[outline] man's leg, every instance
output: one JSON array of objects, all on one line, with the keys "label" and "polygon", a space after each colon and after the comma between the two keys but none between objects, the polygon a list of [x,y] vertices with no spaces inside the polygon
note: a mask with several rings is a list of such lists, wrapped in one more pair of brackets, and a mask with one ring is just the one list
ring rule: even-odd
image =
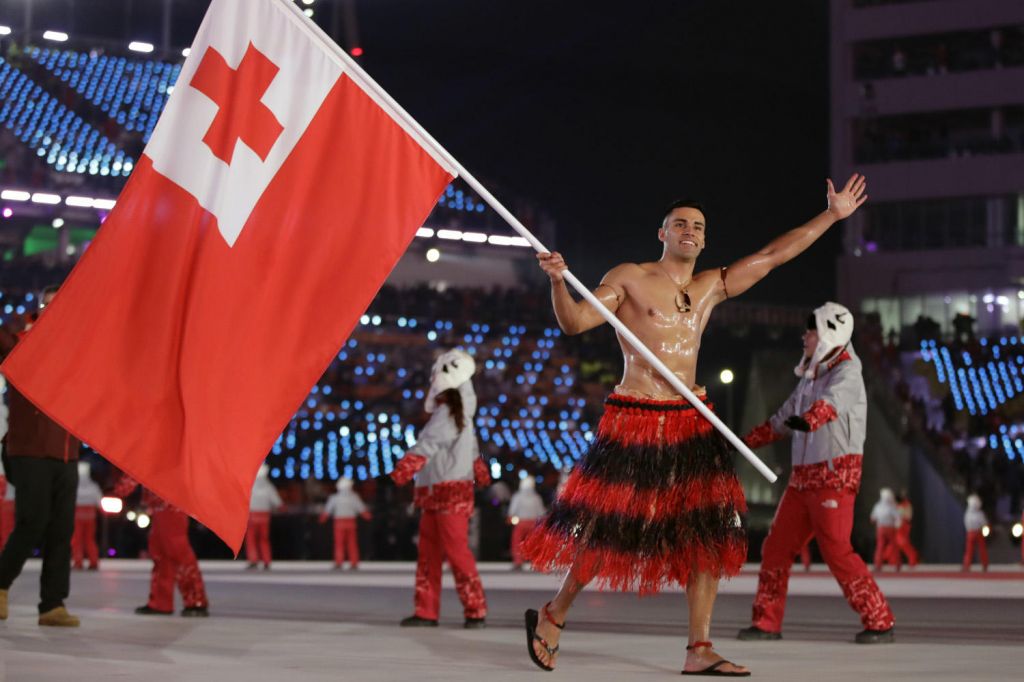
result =
[{"label": "man's leg", "polygon": [[[31,552],[42,541],[49,523],[52,481],[41,459],[25,457],[8,458],[8,474],[12,483],[17,486],[14,526],[0,556],[0,590],[7,591],[18,576]],[[7,618],[6,611],[1,611],[0,620]]]},{"label": "man's leg", "polygon": [[72,563],[75,569],[83,569],[84,553],[84,522],[77,518],[77,510],[76,515],[74,530],[71,542]]},{"label": "man's leg", "polygon": [[811,535],[810,511],[805,502],[806,493],[788,487],[784,493],[762,548],[762,563],[759,575],[758,587],[752,610],[752,627],[767,633],[781,633],[793,556],[806,544]]},{"label": "man's leg", "polygon": [[75,503],[78,480],[77,462],[61,462],[54,460],[47,460],[52,478],[51,496],[48,502],[51,508],[49,520],[42,544],[42,565],[40,581],[40,597],[39,612],[44,613],[62,605],[69,594],[70,588],[71,553],[71,542],[75,524]]},{"label": "man's leg", "polygon": [[439,615],[441,591],[441,575],[443,554],[436,512],[423,510],[420,519],[418,554],[414,601],[415,605],[414,615],[422,619],[437,620]]},{"label": "man's leg", "polygon": [[521,544],[523,540],[536,525],[536,520],[521,520],[513,528],[510,551],[513,565],[515,567],[520,567],[523,562]]},{"label": "man's leg", "polygon": [[188,535],[189,518],[181,511],[168,511],[168,531],[165,537],[165,549],[175,568],[174,578],[182,597],[184,609],[204,608],[208,606],[204,583],[194,551],[191,546]]},{"label": "man's leg", "polygon": [[354,518],[349,524],[345,535],[346,551],[351,568],[357,568],[360,560],[358,537],[357,522]]},{"label": "man's leg", "polygon": [[173,612],[174,606],[174,584],[177,567],[166,550],[166,536],[168,531],[167,516],[172,512],[160,511],[153,514],[148,543],[148,550],[153,562],[150,590],[147,606],[151,609],[165,613]]},{"label": "man's leg", "polygon": [[883,557],[885,549],[885,542],[884,529],[880,526],[876,526],[876,542],[873,562],[874,570],[877,572],[881,571],[883,566]]},{"label": "man's leg", "polygon": [[[975,539],[978,533],[974,531],[968,531],[966,535],[965,550],[963,558],[962,567],[962,571],[968,571],[973,561]],[[0,582],[0,587],[3,587],[2,582]]]},{"label": "man's leg", "polygon": [[[713,608],[717,595],[719,578],[707,573],[692,573],[686,587],[686,595],[689,612],[689,628],[687,652],[684,671],[693,672],[704,670],[722,660],[721,656],[716,653],[710,645],[710,628]],[[716,668],[722,674],[748,672],[746,668],[727,662]],[[789,552],[791,565],[793,552]]]},{"label": "man's leg", "polygon": [[246,531],[245,542],[246,560],[250,567],[252,567],[258,564],[259,558],[257,531],[258,522],[256,513],[251,512]]},{"label": "man's leg", "polygon": [[887,631],[893,627],[894,619],[890,607],[861,558],[854,552],[850,540],[852,530],[855,495],[826,490],[815,493],[817,503],[811,518],[815,538],[824,559],[840,586],[849,604],[859,615],[866,630],[877,631]]},{"label": "man's leg", "polygon": [[334,544],[333,548],[334,566],[339,568],[343,565],[345,552],[344,543],[344,519],[335,518],[333,521],[333,536]]},{"label": "man's leg", "polygon": [[90,569],[94,569],[98,568],[99,554],[99,550],[96,538],[96,514],[94,509],[90,517],[86,520],[84,532],[85,554],[89,564]]},{"label": "man's leg", "polygon": [[464,607],[464,615],[466,619],[482,619],[486,617],[487,608],[485,595],[474,558],[468,547],[468,531],[469,517],[461,514],[445,514],[438,514],[438,529],[444,553],[452,569],[458,595]]},{"label": "man's leg", "polygon": [[257,540],[260,555],[265,567],[269,567],[272,561],[272,553],[270,541],[270,524],[271,518],[269,513],[266,513],[260,520],[257,532]]}]

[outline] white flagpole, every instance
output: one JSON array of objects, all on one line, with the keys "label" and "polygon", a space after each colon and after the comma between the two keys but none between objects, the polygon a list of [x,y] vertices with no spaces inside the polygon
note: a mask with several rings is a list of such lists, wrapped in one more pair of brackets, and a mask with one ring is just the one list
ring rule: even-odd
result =
[{"label": "white flagpole", "polygon": [[[277,0],[280,4],[293,12],[313,35],[340,63],[348,76],[354,80],[384,108],[411,134],[460,177],[501,217],[538,252],[547,253],[548,249],[471,174],[346,53],[293,3],[287,0]],[[565,280],[655,368],[669,384],[683,396],[768,480],[773,483],[777,480],[776,474],[766,465],[651,351],[569,271],[561,272]]]}]

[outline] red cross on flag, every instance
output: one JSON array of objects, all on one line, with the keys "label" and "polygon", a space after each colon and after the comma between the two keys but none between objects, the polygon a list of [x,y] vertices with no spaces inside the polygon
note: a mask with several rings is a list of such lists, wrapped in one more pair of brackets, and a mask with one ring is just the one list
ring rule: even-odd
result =
[{"label": "red cross on flag", "polygon": [[414,127],[369,87],[345,55],[288,0],[213,0],[162,118],[113,211],[53,303],[2,366],[3,373],[32,402],[156,494],[203,522],[238,552],[246,528],[249,496],[259,464],[348,336],[455,172]]}]

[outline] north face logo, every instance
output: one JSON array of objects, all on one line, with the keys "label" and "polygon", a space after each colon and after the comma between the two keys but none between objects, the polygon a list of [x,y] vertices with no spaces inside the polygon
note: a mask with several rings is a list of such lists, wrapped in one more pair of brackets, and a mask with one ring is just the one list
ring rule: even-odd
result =
[{"label": "north face logo", "polygon": [[837,509],[839,506],[838,501],[834,499],[827,499],[822,502],[822,507],[829,509]]}]

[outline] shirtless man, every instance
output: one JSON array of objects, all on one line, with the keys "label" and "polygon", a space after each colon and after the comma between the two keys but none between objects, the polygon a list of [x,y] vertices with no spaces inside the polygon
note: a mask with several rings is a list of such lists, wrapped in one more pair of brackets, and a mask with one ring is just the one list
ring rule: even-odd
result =
[{"label": "shirtless man", "polygon": [[[710,620],[720,577],[735,575],[746,558],[746,539],[738,515],[746,509],[742,490],[736,478],[727,441],[677,393],[640,354],[619,337],[624,359],[624,377],[608,400],[594,443],[576,468],[549,513],[524,542],[524,556],[540,569],[569,569],[557,596],[539,611],[526,611],[528,654],[539,667],[550,671],[556,663],[560,635],[574,598],[592,579],[612,588],[650,593],[673,581],[685,585],[689,610],[689,637],[683,674],[750,674],[747,669],[724,660],[709,642]],[[716,305],[747,290],[773,270],[806,250],[836,222],[852,215],[866,199],[866,178],[855,173],[839,193],[827,180],[827,209],[803,225],[780,236],[759,251],[727,267],[695,273],[696,260],[706,245],[706,219],[699,203],[679,200],[667,210],[657,236],[664,246],[660,261],[622,264],[612,269],[592,293],[687,385],[703,399],[704,389],[694,384],[701,336]],[[559,253],[538,254],[539,263],[552,282],[552,302],[560,328],[567,334],[579,334],[605,322],[588,302],[574,300],[563,281],[564,261]]]}]

